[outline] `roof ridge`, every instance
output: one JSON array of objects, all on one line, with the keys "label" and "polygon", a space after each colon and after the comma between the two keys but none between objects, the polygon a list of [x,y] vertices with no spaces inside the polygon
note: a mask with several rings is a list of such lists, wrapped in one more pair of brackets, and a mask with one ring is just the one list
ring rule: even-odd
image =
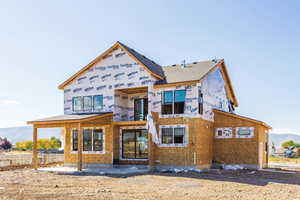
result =
[{"label": "roof ridge", "polygon": [[162,71],[162,66],[158,64],[154,61],[142,54],[138,52],[132,48],[131,48],[119,41],[117,41],[117,43],[127,50],[130,53],[144,65],[152,72],[158,75],[163,78],[165,77],[164,74],[163,69]]}]

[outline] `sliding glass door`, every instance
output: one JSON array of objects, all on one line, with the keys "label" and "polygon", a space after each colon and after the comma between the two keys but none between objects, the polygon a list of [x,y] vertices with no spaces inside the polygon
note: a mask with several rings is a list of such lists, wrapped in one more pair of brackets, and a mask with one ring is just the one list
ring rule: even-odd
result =
[{"label": "sliding glass door", "polygon": [[134,129],[130,130],[123,130],[122,135],[122,158],[127,159],[147,159],[148,157],[148,137],[147,130],[145,129]]}]

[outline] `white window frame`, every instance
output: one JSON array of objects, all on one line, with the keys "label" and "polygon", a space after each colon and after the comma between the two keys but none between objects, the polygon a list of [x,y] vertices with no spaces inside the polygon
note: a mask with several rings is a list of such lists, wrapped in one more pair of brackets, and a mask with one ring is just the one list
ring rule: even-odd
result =
[{"label": "white window frame", "polygon": [[[225,127],[221,128],[216,128],[215,131],[215,138],[233,138],[233,132],[232,128],[228,127]],[[229,131],[230,133],[230,135],[228,136],[225,135],[224,131]],[[218,135],[218,131],[222,130],[220,131],[222,131],[222,136],[220,136]]]},{"label": "white window frame", "polygon": [[[236,127],[235,134],[236,132],[235,136],[236,134],[236,138],[253,138],[254,136],[254,127]],[[250,135],[239,135],[238,132],[240,129],[250,129]]]},{"label": "white window frame", "polygon": [[[103,150],[101,151],[82,151],[83,154],[103,154],[107,153],[105,151],[106,147],[105,136],[105,127],[84,127],[82,130],[82,146],[83,144],[83,130],[90,129],[92,129],[92,149],[94,148],[93,144],[95,143],[93,143],[94,137],[93,138],[94,131],[93,133],[94,129],[102,129],[103,139]],[[79,130],[76,128],[72,128],[71,131],[71,153],[76,153],[77,155],[78,151],[74,151],[73,148],[73,130]],[[79,132],[78,133],[79,135]]]},{"label": "white window frame", "polygon": [[[159,145],[157,146],[162,147],[187,147],[189,142],[188,141],[189,139],[188,134],[189,136],[188,130],[188,126],[184,124],[174,124],[172,125],[160,125],[159,128]],[[172,128],[173,130],[173,137],[174,139],[174,128],[184,128],[185,130],[184,139],[183,144],[175,144],[173,139],[173,143],[174,144],[163,144],[162,141],[162,129],[165,128]]]}]

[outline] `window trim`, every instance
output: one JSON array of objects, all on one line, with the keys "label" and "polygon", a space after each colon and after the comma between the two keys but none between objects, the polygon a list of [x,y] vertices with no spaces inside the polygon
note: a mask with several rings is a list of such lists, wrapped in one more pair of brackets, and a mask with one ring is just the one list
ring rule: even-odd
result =
[{"label": "window trim", "polygon": [[[105,149],[106,145],[105,136],[105,127],[98,126],[96,127],[86,127],[82,128],[82,146],[83,144],[83,130],[86,129],[92,129],[92,150],[93,150],[94,146],[93,148],[93,143],[94,129],[102,129],[103,139],[103,149],[102,151],[82,151],[83,154],[104,154],[106,153]],[[73,130],[79,130],[76,128],[72,128],[71,131],[71,142],[70,149],[71,147],[70,152],[73,154],[77,154],[78,152],[79,151],[74,151],[73,148]],[[79,135],[79,132],[78,133]]]},{"label": "window trim", "polygon": [[[161,99],[162,97],[161,103],[162,101],[161,106],[161,112],[160,112],[162,116],[166,116],[170,115],[174,116],[175,115],[183,115],[185,114],[186,102],[186,89],[170,89],[168,90],[163,90],[162,92]],[[185,98],[183,103],[184,103],[183,113],[174,113],[175,109],[174,110],[175,106],[175,92],[178,91],[185,91]],[[172,92],[172,113],[170,114],[163,114],[163,105],[171,105],[169,104],[165,104],[164,101],[164,93],[167,92]]]},{"label": "window trim", "polygon": [[[215,128],[215,138],[220,139],[229,138],[233,138],[233,129],[230,127],[222,127],[218,128]],[[230,131],[230,135],[228,136],[224,135],[224,132],[225,130],[229,130]],[[222,136],[218,136],[218,131],[221,130],[222,132]]]},{"label": "window trim", "polygon": [[[187,147],[189,143],[189,139],[188,126],[185,124],[174,124],[172,125],[160,125],[159,128],[159,147]],[[171,128],[173,129],[173,143],[171,144],[163,144],[162,141],[162,129],[164,128]],[[174,135],[175,131],[174,130],[176,128],[183,128],[185,129],[184,140],[182,144],[178,143],[174,143]]]},{"label": "window trim", "polygon": [[[235,130],[235,137],[238,138],[253,138],[254,136],[254,132],[255,128],[253,127],[236,127]],[[250,135],[239,135],[238,132],[240,129],[250,129]]]}]

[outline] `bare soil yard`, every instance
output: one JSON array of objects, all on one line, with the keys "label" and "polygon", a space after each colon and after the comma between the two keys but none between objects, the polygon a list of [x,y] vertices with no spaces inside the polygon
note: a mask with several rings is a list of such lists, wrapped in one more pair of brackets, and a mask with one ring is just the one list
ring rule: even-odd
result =
[{"label": "bare soil yard", "polygon": [[247,200],[251,199],[255,200],[272,199],[280,200],[295,199],[300,199],[300,173],[285,173],[258,171],[224,171],[214,170],[204,173],[181,173],[177,174],[171,173],[157,173],[141,175],[121,176],[110,176],[91,174],[64,174],[35,171],[31,169],[24,169],[22,170],[0,171],[0,200],[6,200],[23,199],[30,200],[37,199],[41,200],[52,199],[70,200],[81,199],[109,199],[119,200],[140,199],[155,200],[162,199],[166,200],[189,199],[201,200],[216,199],[223,199],[234,200],[238,199]]}]

